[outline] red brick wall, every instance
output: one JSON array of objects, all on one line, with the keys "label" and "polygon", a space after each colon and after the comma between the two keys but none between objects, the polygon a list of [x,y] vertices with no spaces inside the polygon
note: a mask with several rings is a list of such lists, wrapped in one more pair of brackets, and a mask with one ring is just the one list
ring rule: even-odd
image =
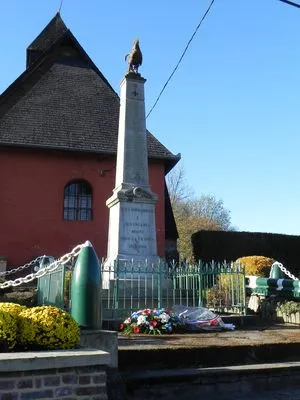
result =
[{"label": "red brick wall", "polygon": [[[0,255],[8,257],[8,265],[17,266],[41,254],[53,255],[57,257],[71,250],[75,245],[88,240],[92,242],[99,256],[105,257],[107,249],[108,221],[109,211],[105,204],[106,200],[111,196],[115,180],[115,160],[109,157],[105,158],[93,155],[86,155],[58,152],[49,152],[7,148],[0,150]],[[63,196],[65,184],[74,179],[85,179],[90,183],[93,189],[93,221],[63,221]],[[164,256],[165,237],[164,220],[164,167],[162,163],[151,163],[149,167],[149,177],[152,190],[160,197],[156,207],[156,221],[158,248],[159,256]]]}]

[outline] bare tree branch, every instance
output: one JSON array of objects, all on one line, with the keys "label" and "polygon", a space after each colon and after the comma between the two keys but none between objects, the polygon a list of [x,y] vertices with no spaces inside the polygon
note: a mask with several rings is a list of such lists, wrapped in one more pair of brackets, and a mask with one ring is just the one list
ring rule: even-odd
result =
[{"label": "bare tree branch", "polygon": [[180,255],[187,259],[192,260],[193,254],[191,242],[191,235],[200,230],[231,230],[231,222],[230,211],[224,207],[223,199],[218,200],[214,195],[202,195],[198,197],[194,196],[193,191],[189,186],[186,180],[184,168],[180,165],[170,172],[167,177],[167,183],[175,219],[179,235],[178,248]]}]

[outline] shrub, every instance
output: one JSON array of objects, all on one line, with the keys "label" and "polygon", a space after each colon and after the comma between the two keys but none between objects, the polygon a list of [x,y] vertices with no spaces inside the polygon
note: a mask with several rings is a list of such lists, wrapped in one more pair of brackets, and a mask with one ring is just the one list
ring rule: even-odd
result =
[{"label": "shrub", "polygon": [[23,310],[22,310],[20,314],[21,319],[20,324],[20,342],[25,348],[34,349],[67,349],[76,347],[80,337],[80,330],[78,325],[74,319],[65,311],[56,307],[50,306],[41,306]]},{"label": "shrub", "polygon": [[65,274],[65,282],[64,299],[64,303],[65,307],[69,308],[70,294],[71,284],[72,272],[70,271],[66,271]]},{"label": "shrub", "polygon": [[5,303],[0,303],[0,309],[3,311],[7,311],[14,315],[14,316],[19,317],[19,315],[21,311],[26,309],[26,306],[21,305],[16,303],[11,302],[7,302]]},{"label": "shrub", "polygon": [[206,296],[207,306],[211,306],[215,307],[219,306],[229,306],[233,304],[233,301],[237,302],[237,300],[242,301],[244,294],[244,278],[242,274],[226,273],[220,273],[216,278],[215,285],[210,288],[206,290]]},{"label": "shrub", "polygon": [[224,306],[226,301],[226,291],[217,284],[210,288],[206,290],[206,304],[209,308],[210,307]]},{"label": "shrub", "polygon": [[11,350],[13,350],[17,343],[18,329],[18,318],[19,312],[22,307],[17,304],[9,303],[0,303],[0,352],[5,352]]},{"label": "shrub", "polygon": [[295,313],[300,312],[300,302],[291,301],[287,301],[287,302],[280,304],[276,309],[276,311],[281,313],[282,314],[290,315]]},{"label": "shrub", "polygon": [[274,259],[263,256],[248,256],[246,257],[242,257],[236,260],[236,263],[238,263],[244,266],[245,270],[245,275],[250,275],[265,276],[269,275],[271,265],[276,261]]}]

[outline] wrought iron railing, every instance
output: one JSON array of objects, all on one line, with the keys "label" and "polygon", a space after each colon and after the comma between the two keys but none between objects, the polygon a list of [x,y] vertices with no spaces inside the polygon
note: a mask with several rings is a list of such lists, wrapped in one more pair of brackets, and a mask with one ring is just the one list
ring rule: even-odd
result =
[{"label": "wrought iron railing", "polygon": [[[101,291],[103,318],[109,320],[119,320],[136,310],[146,308],[171,308],[176,305],[191,307],[203,306],[222,313],[229,313],[246,314],[245,274],[242,267],[233,263],[218,263],[212,262],[193,265],[183,263],[177,264],[170,264],[162,260],[154,263],[144,260],[139,262],[135,261],[117,261],[112,265],[108,265],[104,261],[100,262],[103,287]],[[47,273],[44,277],[39,279],[39,304],[52,304],[66,308],[69,303],[68,295],[65,289],[65,269],[58,267],[56,271]]]},{"label": "wrought iron railing", "polygon": [[163,261],[155,264],[134,261],[125,263],[121,261],[110,267],[102,266],[103,276],[108,275],[110,280],[106,282],[106,289],[102,291],[102,303],[104,310],[104,315],[111,315],[112,319],[126,315],[135,310],[143,308],[153,308],[158,307],[171,308],[175,305],[190,307],[204,306],[216,311],[232,313],[245,314],[246,310],[245,275],[242,267],[231,263],[200,263],[196,265],[180,264],[168,264]]}]

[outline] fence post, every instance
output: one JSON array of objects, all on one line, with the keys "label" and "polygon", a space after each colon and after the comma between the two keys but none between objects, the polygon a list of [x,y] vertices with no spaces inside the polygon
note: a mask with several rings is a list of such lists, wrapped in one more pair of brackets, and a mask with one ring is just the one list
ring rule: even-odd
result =
[{"label": "fence post", "polygon": [[159,260],[158,265],[158,308],[161,308],[162,306],[162,288],[162,275],[161,260]]},{"label": "fence post", "polygon": [[269,273],[269,278],[278,279],[283,279],[285,276],[283,272],[280,269],[278,265],[278,263],[274,262],[271,267],[270,274]]},{"label": "fence post", "polygon": [[71,289],[71,314],[83,330],[84,329],[101,329],[102,325],[102,315],[101,292],[101,275],[99,261],[91,243],[87,241],[78,256],[72,276]]},{"label": "fence post", "polygon": [[118,310],[119,308],[119,261],[118,259],[114,261],[114,272],[115,276],[114,287],[113,304],[113,308],[114,310]]},{"label": "fence post", "polygon": [[246,283],[245,268],[243,266],[239,265],[238,266],[238,270],[241,271],[242,271],[242,279],[243,297],[243,313],[246,317],[247,313],[246,294]]},{"label": "fence post", "polygon": [[198,307],[202,307],[203,305],[203,297],[202,288],[203,284],[202,280],[203,278],[203,274],[202,261],[200,260],[199,259],[197,267],[198,271],[199,289],[198,303]]}]

